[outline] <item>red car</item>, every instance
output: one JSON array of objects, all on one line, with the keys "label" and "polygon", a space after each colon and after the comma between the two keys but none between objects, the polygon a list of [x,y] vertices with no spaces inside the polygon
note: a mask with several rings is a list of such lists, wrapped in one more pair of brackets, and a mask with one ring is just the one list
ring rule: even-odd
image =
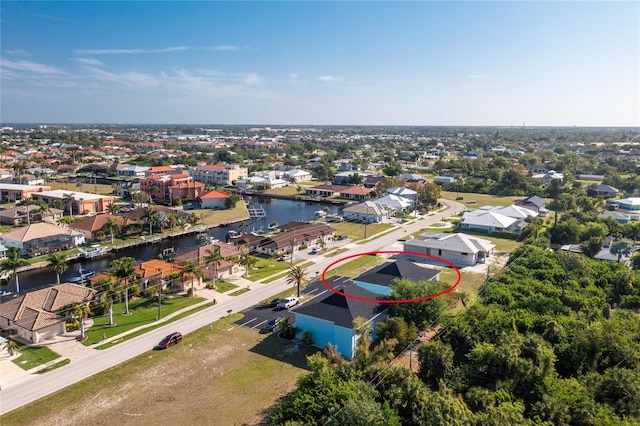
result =
[{"label": "red car", "polygon": [[166,349],[182,341],[182,334],[179,332],[174,332],[164,338],[159,342],[158,347],[158,348],[162,349]]}]

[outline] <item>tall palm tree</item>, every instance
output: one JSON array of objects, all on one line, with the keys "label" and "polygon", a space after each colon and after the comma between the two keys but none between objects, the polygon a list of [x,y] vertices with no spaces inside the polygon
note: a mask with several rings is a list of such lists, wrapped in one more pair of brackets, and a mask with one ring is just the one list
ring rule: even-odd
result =
[{"label": "tall palm tree", "polygon": [[69,193],[65,193],[62,200],[65,206],[67,206],[69,210],[69,216],[73,216],[72,215],[73,202],[76,201],[75,198],[74,194]]},{"label": "tall palm tree", "polygon": [[36,202],[30,198],[25,198],[21,201],[20,205],[24,207],[25,207],[27,220],[27,224],[30,225],[31,216],[30,207],[31,206],[36,204]]},{"label": "tall palm tree", "polygon": [[16,293],[19,293],[20,290],[19,285],[19,279],[17,269],[28,265],[28,263],[25,259],[21,258],[20,250],[14,247],[8,249],[6,258],[0,262],[0,271],[4,272],[7,271],[12,271],[15,276],[16,286]]},{"label": "tall palm tree", "polygon": [[112,214],[116,214],[120,211],[121,207],[119,204],[113,202],[109,204],[107,208],[109,213]]},{"label": "tall palm tree", "polygon": [[80,324],[80,341],[84,341],[86,337],[85,328],[85,321],[88,316],[91,312],[89,307],[84,303],[75,303],[72,308],[71,312],[72,312],[73,317],[78,319]]},{"label": "tall palm tree", "polygon": [[120,287],[124,289],[125,310],[124,314],[126,315],[130,314],[128,303],[128,292],[130,281],[133,278],[137,277],[137,273],[134,266],[135,259],[131,257],[123,257],[118,259],[113,260],[109,265],[113,268],[112,273],[118,280]]},{"label": "tall palm tree", "polygon": [[41,220],[45,220],[45,216],[46,218],[48,213],[50,209],[50,205],[43,201],[39,201],[41,202],[38,202],[39,208],[36,213],[40,215]]},{"label": "tall palm tree", "polygon": [[117,222],[116,218],[110,217],[112,218],[108,218],[107,222],[105,223],[104,228],[110,233],[111,239],[111,244],[115,243],[114,242],[114,235],[117,234],[120,227]]},{"label": "tall palm tree", "polygon": [[207,249],[205,259],[205,265],[212,265],[213,269],[213,286],[215,289],[215,282],[218,272],[218,268],[220,265],[223,258],[220,253],[220,246],[214,246],[213,252],[211,249]]},{"label": "tall palm tree", "polygon": [[257,263],[257,259],[249,254],[248,252],[244,252],[240,257],[238,262],[240,265],[245,267],[245,276],[249,276],[249,270]]},{"label": "tall palm tree", "polygon": [[246,221],[242,221],[239,227],[242,233],[246,233],[249,227],[248,223]]},{"label": "tall palm tree", "polygon": [[183,274],[183,280],[185,275],[189,275],[191,283],[191,296],[195,298],[194,280],[203,276],[203,272],[198,263],[191,260],[187,260],[184,265]]},{"label": "tall palm tree", "polygon": [[295,283],[297,286],[297,297],[300,297],[300,285],[309,281],[306,270],[298,266],[294,266],[290,268],[290,269],[286,277],[286,281],[289,285]]},{"label": "tall palm tree", "polygon": [[113,320],[113,305],[114,301],[120,299],[120,289],[113,280],[111,276],[108,278],[102,278],[98,279],[94,286],[98,291],[97,299],[99,304],[103,305],[108,303],[108,310],[109,320],[108,325],[113,326],[117,324]]},{"label": "tall palm tree", "polygon": [[153,236],[153,226],[156,222],[158,218],[158,212],[150,207],[148,207],[144,212],[144,213],[143,217],[145,221],[149,226],[149,234]]},{"label": "tall palm tree", "polygon": [[10,356],[12,356],[18,351],[19,347],[18,343],[12,339],[9,339],[5,344],[5,348],[8,352]]},{"label": "tall palm tree", "polygon": [[56,272],[57,278],[57,284],[60,284],[60,275],[65,272],[68,268],[67,260],[65,254],[61,253],[50,253],[47,258],[49,268],[55,272]]}]

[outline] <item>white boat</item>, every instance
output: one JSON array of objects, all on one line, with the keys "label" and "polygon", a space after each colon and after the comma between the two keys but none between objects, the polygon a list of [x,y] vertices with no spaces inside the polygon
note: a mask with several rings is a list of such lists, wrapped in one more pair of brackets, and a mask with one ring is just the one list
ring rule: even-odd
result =
[{"label": "white boat", "polygon": [[90,278],[97,274],[94,270],[86,268],[87,269],[79,269],[79,271],[73,274],[67,278],[67,281],[71,283],[81,283],[88,282]]},{"label": "white boat", "polygon": [[106,253],[107,253],[107,247],[102,246],[95,244],[97,245],[92,245],[90,249],[85,251],[81,250],[80,257],[87,259],[91,259],[102,255]]},{"label": "white boat", "polygon": [[319,211],[315,211],[314,214],[317,217],[324,217],[328,214],[323,210],[317,210]]}]

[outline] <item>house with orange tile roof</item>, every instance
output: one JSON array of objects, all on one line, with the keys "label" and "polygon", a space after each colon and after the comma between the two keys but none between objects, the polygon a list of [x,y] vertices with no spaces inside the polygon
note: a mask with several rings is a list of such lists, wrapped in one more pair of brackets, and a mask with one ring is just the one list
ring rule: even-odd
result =
[{"label": "house with orange tile roof", "polygon": [[153,259],[134,266],[143,290],[152,285],[161,286],[163,289],[168,288],[174,291],[187,291],[191,286],[193,281],[194,288],[203,288],[202,278],[184,273],[184,267],[176,263],[171,263],[158,259]]},{"label": "house with orange tile roof", "polygon": [[70,304],[79,303],[90,303],[97,291],[87,287],[69,283],[65,283],[26,293],[0,304],[0,329],[7,330],[14,330],[20,338],[33,343],[38,343],[66,332],[65,323],[66,319],[65,313],[61,313],[60,309]]},{"label": "house with orange tile roof", "polygon": [[365,200],[373,190],[373,189],[362,186],[352,186],[354,187],[349,187],[340,191],[340,197],[348,199],[361,201]]},{"label": "house with orange tile roof", "polygon": [[204,270],[204,279],[213,279],[214,272],[212,266],[205,264],[207,255],[216,250],[220,250],[221,261],[217,268],[217,279],[223,279],[229,276],[244,273],[244,268],[240,268],[237,262],[238,258],[249,250],[232,244],[219,242],[198,247],[192,250],[182,253],[174,258],[174,261],[179,264],[183,264],[188,260],[198,263]]},{"label": "house with orange tile roof", "polygon": [[207,209],[226,209],[226,200],[231,198],[230,194],[224,191],[217,190],[213,190],[200,195],[201,207]]}]

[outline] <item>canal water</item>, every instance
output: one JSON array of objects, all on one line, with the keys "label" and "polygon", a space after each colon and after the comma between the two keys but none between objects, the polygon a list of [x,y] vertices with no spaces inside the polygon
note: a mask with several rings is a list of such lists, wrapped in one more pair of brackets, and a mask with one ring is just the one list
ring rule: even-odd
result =
[{"label": "canal water", "polygon": [[[61,282],[65,282],[67,278],[81,269],[91,269],[98,272],[109,268],[110,262],[117,258],[129,256],[134,258],[138,261],[146,261],[157,257],[165,248],[174,248],[176,255],[192,249],[197,246],[196,235],[187,235],[172,239],[166,239],[154,244],[135,247],[117,252],[111,252],[98,258],[84,261],[70,263],[67,271],[61,275]],[[282,225],[291,221],[309,221],[314,219],[314,213],[319,210],[323,210],[327,204],[277,199],[259,198],[245,198],[250,207],[255,208],[263,207],[266,217],[259,219],[247,221],[249,232],[253,231],[266,230],[270,223],[275,221]],[[56,284],[56,274],[48,268],[38,269],[19,273],[20,287],[21,292],[34,290]],[[228,227],[214,228],[208,231],[212,238],[225,242],[229,230],[240,231],[239,223]],[[12,278],[7,284],[2,286],[2,290],[8,290],[15,291],[15,278]],[[338,213],[338,206],[329,206],[332,213]]]}]

